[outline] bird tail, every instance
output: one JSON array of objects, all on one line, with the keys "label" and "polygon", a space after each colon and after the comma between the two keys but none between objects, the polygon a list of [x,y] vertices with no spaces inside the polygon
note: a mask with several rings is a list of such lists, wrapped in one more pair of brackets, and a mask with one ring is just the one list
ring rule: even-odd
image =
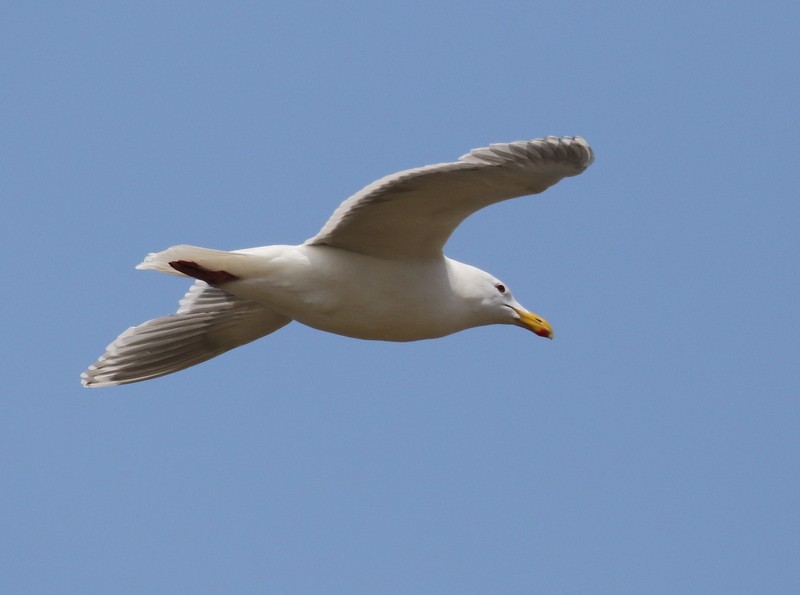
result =
[{"label": "bird tail", "polygon": [[177,245],[161,252],[148,254],[144,261],[135,267],[140,270],[152,270],[164,273],[187,277],[202,278],[192,273],[191,269],[188,273],[173,263],[192,263],[206,271],[223,271],[237,277],[243,276],[242,268],[247,267],[247,261],[253,259],[251,255],[226,251],[209,249],[190,245]]}]

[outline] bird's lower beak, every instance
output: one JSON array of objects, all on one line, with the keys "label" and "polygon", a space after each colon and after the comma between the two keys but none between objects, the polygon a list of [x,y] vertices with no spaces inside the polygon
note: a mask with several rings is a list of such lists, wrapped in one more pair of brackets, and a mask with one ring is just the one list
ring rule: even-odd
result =
[{"label": "bird's lower beak", "polygon": [[514,310],[520,318],[516,321],[518,325],[531,331],[537,335],[543,337],[550,339],[554,338],[553,330],[551,326],[547,321],[535,314],[526,310],[514,308]]}]

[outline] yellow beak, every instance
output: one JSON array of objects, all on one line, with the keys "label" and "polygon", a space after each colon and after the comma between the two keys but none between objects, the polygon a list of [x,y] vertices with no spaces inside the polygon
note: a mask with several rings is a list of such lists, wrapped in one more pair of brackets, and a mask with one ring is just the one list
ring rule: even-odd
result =
[{"label": "yellow beak", "polygon": [[547,321],[535,314],[526,310],[514,308],[514,311],[518,314],[519,318],[517,322],[518,325],[531,331],[537,335],[543,337],[550,339],[554,338],[553,330],[551,326]]}]

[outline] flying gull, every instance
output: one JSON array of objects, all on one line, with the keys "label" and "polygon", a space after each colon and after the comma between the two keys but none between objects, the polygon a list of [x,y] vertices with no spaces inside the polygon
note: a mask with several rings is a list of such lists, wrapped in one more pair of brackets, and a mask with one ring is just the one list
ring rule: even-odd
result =
[{"label": "flying gull", "polygon": [[124,331],[80,377],[86,387],[103,387],[146,380],[185,369],[278,330],[293,320],[317,329],[355,338],[390,341],[411,341],[435,338],[473,327],[494,324],[514,324],[551,339],[553,330],[543,318],[527,310],[513,297],[506,284],[482,270],[446,257],[441,250],[456,227],[469,215],[486,206],[515,197],[540,193],[564,178],[582,173],[595,159],[589,144],[581,137],[549,137],[473,149],[457,161],[406,170],[379,179],[341,203],[318,234],[299,245],[276,245],[226,252],[181,244],[149,256],[137,267],[196,279],[174,314],[149,321]]}]

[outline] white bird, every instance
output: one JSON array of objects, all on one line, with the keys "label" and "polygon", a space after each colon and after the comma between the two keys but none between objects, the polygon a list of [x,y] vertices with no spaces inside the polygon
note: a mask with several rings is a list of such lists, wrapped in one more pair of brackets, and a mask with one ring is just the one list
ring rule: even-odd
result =
[{"label": "white bird", "polygon": [[446,257],[441,250],[452,232],[469,214],[499,201],[542,192],[565,177],[578,175],[594,161],[593,151],[582,137],[550,137],[474,149],[457,161],[406,170],[379,179],[341,203],[317,235],[298,246],[275,245],[228,252],[181,245],[148,256],[137,268],[197,278],[174,314],[149,321],[124,331],[80,377],[86,387],[101,387],[141,381],[175,372],[202,362],[275,331],[294,320],[317,329],[361,339],[392,341],[410,341],[440,337],[472,327],[494,324],[513,324],[552,339],[552,328],[543,318],[527,310],[514,299],[506,285],[487,272]]}]

